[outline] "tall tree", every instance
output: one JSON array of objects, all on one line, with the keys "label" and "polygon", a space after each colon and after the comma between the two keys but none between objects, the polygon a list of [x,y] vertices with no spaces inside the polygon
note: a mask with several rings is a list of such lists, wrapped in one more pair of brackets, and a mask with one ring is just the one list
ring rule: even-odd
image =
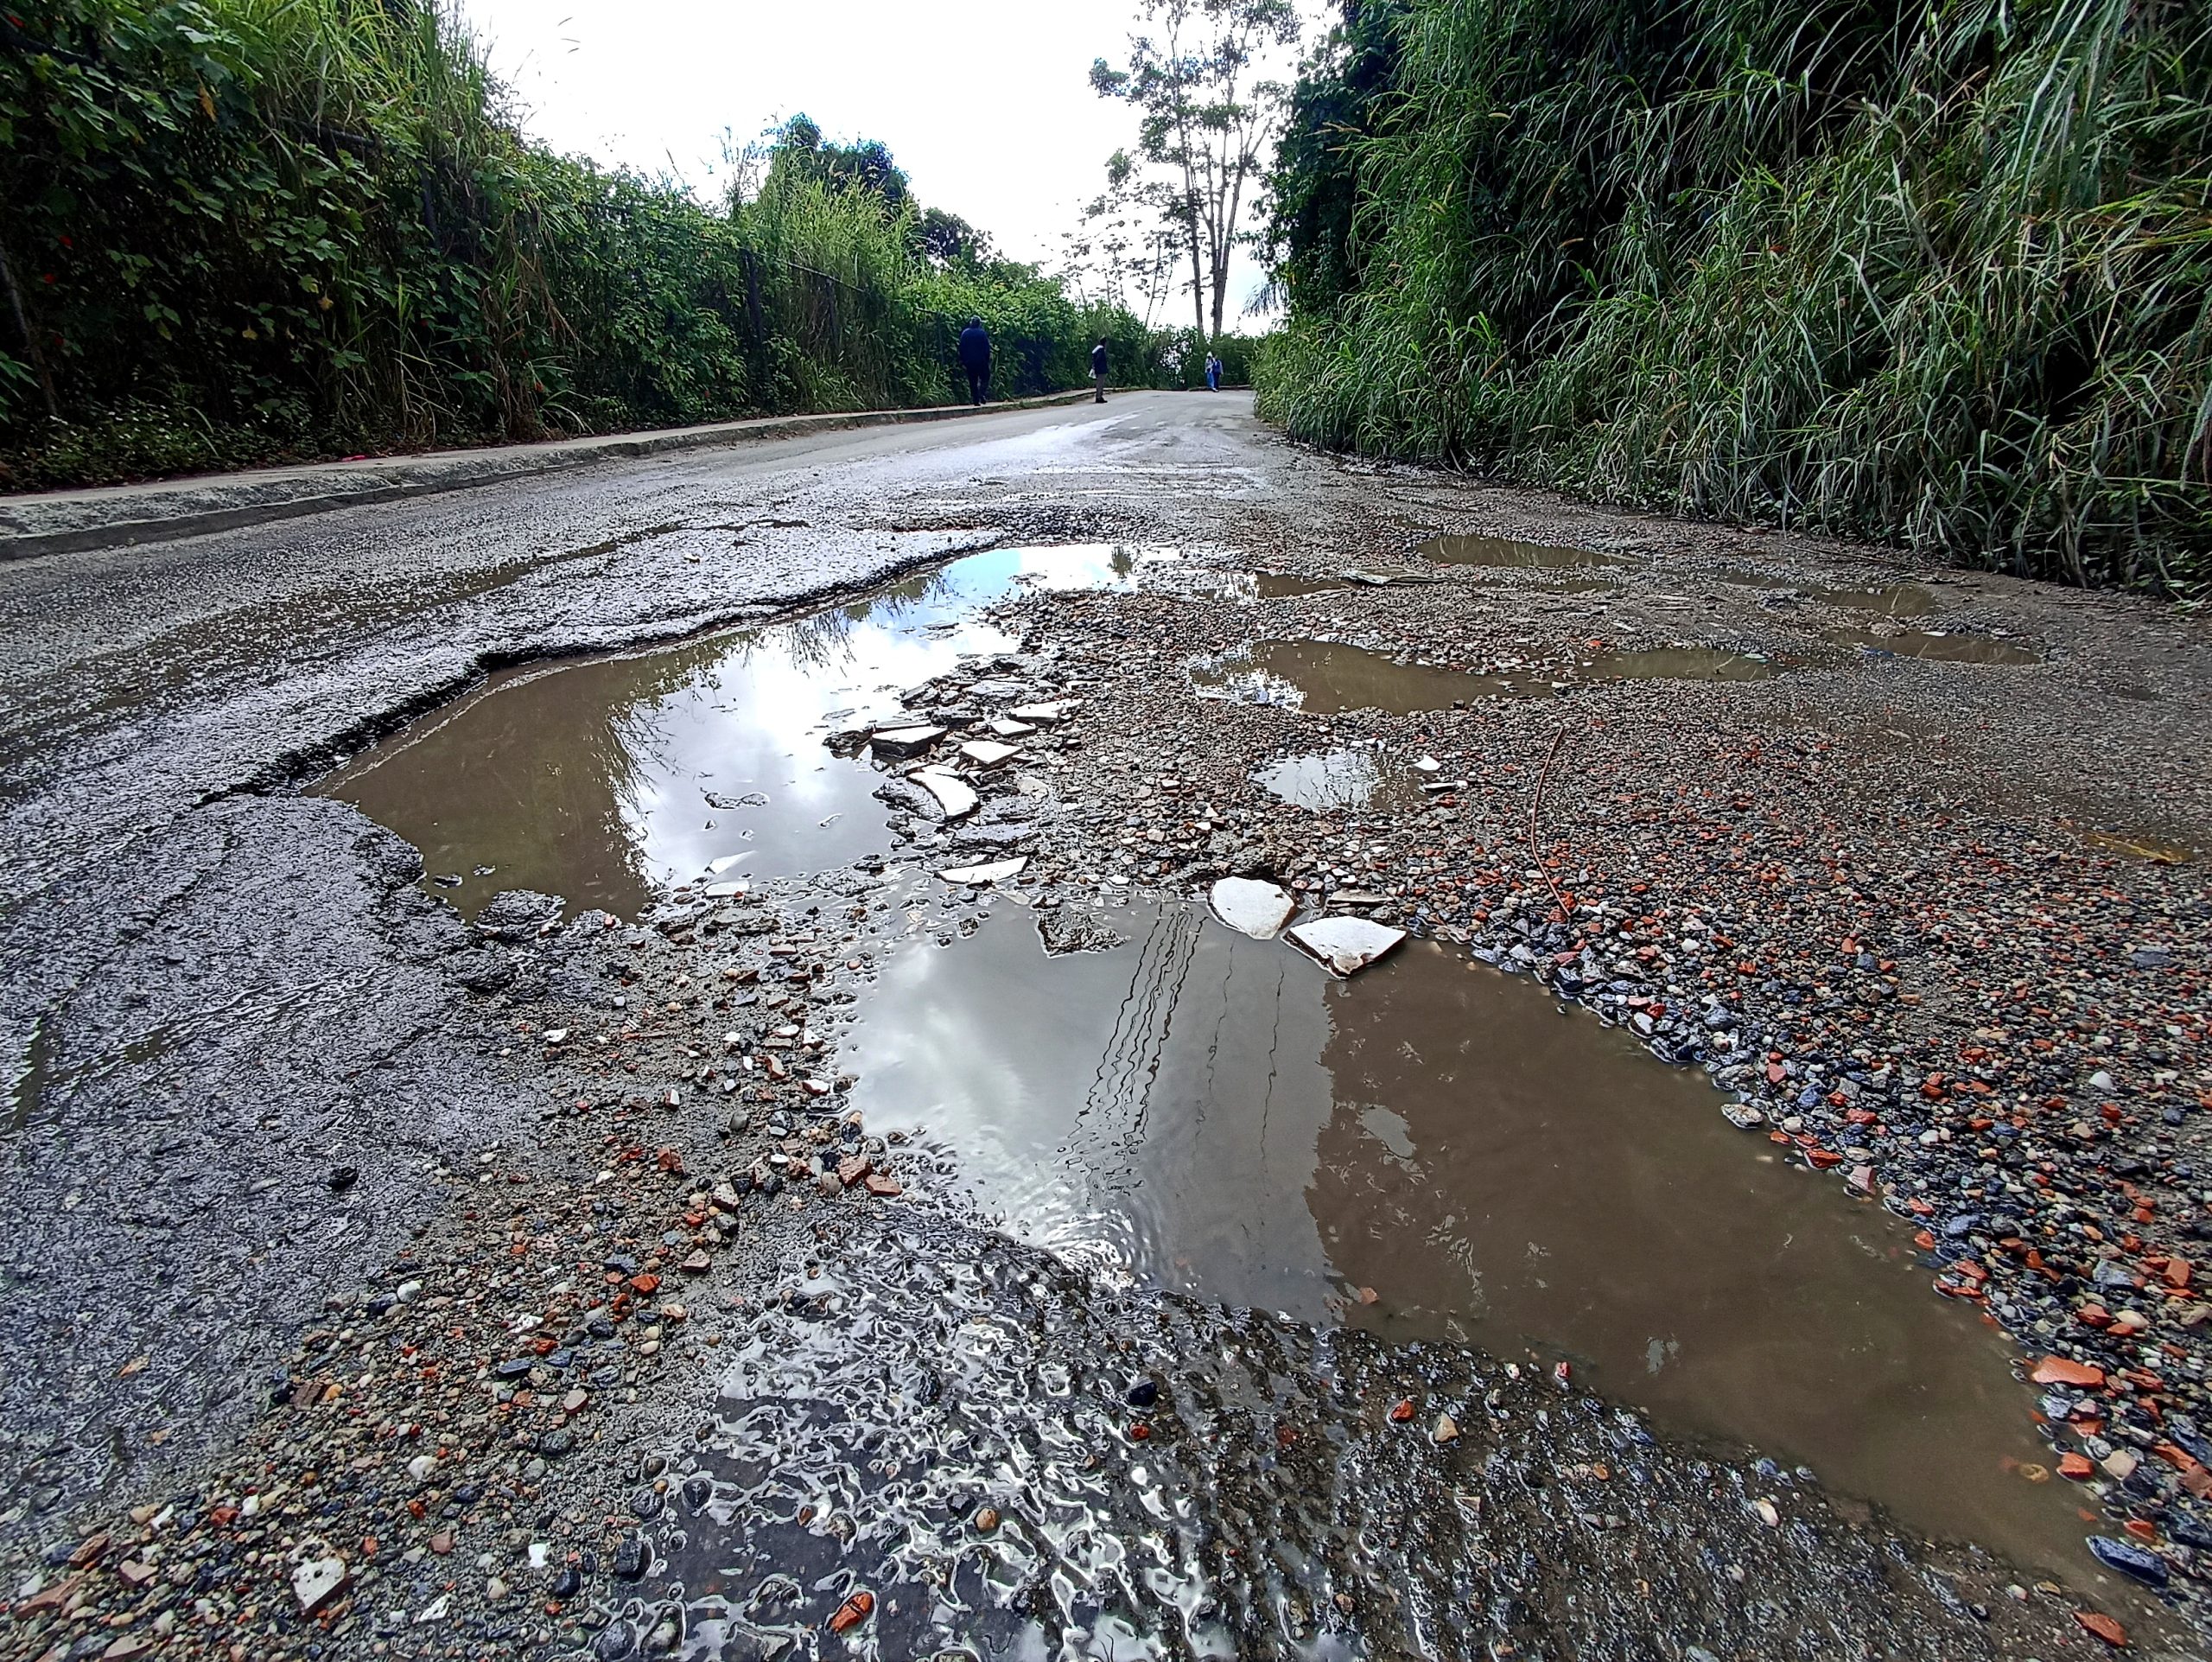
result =
[{"label": "tall tree", "polygon": [[1141,116],[1135,159],[1119,152],[1109,166],[1114,192],[1147,203],[1175,232],[1189,259],[1196,328],[1208,339],[1222,334],[1231,257],[1243,235],[1240,224],[1264,175],[1263,157],[1281,118],[1287,88],[1262,75],[1262,59],[1269,48],[1293,46],[1300,25],[1293,0],[1143,0],[1144,32],[1132,36],[1127,68],[1097,59],[1090,73],[1095,92],[1130,104]]}]

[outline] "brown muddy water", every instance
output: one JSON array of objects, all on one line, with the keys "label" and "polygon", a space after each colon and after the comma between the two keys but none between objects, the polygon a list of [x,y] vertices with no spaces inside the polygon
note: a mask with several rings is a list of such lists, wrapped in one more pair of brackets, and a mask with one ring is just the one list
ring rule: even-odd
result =
[{"label": "brown muddy water", "polygon": [[423,850],[429,884],[469,915],[498,891],[527,888],[632,916],[674,884],[708,874],[739,882],[829,869],[887,845],[888,806],[874,798],[882,774],[830,754],[826,737],[899,710],[898,693],[951,669],[964,657],[1007,652],[1018,643],[978,615],[988,605],[1023,590],[1167,590],[1192,583],[1250,589],[1253,574],[1195,565],[1168,549],[1103,544],[997,550],[967,557],[857,602],[792,621],[712,635],[672,647],[503,672],[461,701],[414,723],[321,781],[316,792],[349,802]]},{"label": "brown muddy water", "polygon": [[1940,611],[1942,603],[1934,591],[1921,584],[1900,582],[1877,588],[1822,588],[1806,585],[1791,577],[1725,570],[1719,574],[1722,580],[1738,585],[1792,593],[1807,600],[1846,610],[1872,613],[1896,618],[1923,617]]},{"label": "brown muddy water", "polygon": [[1441,709],[1471,699],[1493,697],[1548,697],[1580,685],[1624,680],[1661,679],[1742,681],[1770,678],[1777,667],[1763,658],[1719,649],[1682,647],[1600,653],[1591,659],[1558,668],[1483,676],[1432,665],[1403,665],[1367,649],[1336,642],[1268,641],[1191,667],[1192,683],[1201,696],[1281,705],[1321,715],[1370,708],[1398,715]]},{"label": "brown muddy water", "polygon": [[1641,1408],[1675,1434],[1760,1449],[1929,1532],[1975,1538],[2028,1563],[2079,1575],[2086,1561],[2065,1484],[2031,1481],[2050,1459],[2028,1430],[2029,1393],[2010,1376],[2005,1340],[1968,1312],[1933,1296],[1902,1223],[1832,1183],[1779,1162],[1766,1142],[1729,1127],[1703,1075],[1669,1068],[1591,1015],[1565,1013],[1539,989],[1432,944],[1410,942],[1382,966],[1340,982],[1284,945],[1236,935],[1194,906],[1103,910],[1124,943],[1110,951],[1046,958],[1027,914],[1004,906],[969,939],[894,953],[840,1054],[872,1131],[907,1130],[936,1149],[944,1179],[1005,1228],[1102,1276],[1405,1339],[1466,1340],[1501,1358],[1567,1363],[1578,1384]]},{"label": "brown muddy water", "polygon": [[1929,660],[1983,665],[2016,665],[2042,663],[2039,653],[2010,642],[1980,635],[1905,631],[1887,634],[1856,628],[1836,628],[1825,631],[1826,640],[1864,651]]}]

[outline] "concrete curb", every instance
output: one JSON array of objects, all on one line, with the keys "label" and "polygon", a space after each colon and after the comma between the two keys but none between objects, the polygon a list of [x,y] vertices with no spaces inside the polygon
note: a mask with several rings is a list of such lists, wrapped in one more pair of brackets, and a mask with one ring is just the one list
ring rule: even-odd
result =
[{"label": "concrete curb", "polygon": [[158,542],[593,465],[599,462],[863,427],[945,420],[1007,411],[1046,408],[1089,400],[1093,392],[1084,390],[987,405],[980,411],[966,405],[780,417],[547,443],[257,470],[183,480],[0,498],[0,560]]}]

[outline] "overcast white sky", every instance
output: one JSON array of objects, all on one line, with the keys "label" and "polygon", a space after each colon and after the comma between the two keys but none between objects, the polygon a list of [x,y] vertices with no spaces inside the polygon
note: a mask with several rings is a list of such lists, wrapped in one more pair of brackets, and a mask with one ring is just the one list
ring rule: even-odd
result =
[{"label": "overcast white sky", "polygon": [[[1058,267],[1061,232],[1075,226],[1082,203],[1100,191],[1106,156],[1134,138],[1133,112],[1090,92],[1086,73],[1095,57],[1119,58],[1137,15],[1133,0],[460,0],[495,70],[518,93],[527,129],[556,149],[657,174],[673,169],[705,197],[720,191],[725,131],[741,146],[775,123],[803,111],[835,139],[878,138],[890,147],[923,203],[955,212],[991,233],[1002,253]],[[1248,258],[1232,276],[1231,311],[1238,310],[1262,276]],[[1187,296],[1170,316],[1188,316]]]}]

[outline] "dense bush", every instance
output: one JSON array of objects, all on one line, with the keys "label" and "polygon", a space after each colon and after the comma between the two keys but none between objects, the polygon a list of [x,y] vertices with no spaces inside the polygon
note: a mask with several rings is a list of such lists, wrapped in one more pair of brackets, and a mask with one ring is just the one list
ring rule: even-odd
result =
[{"label": "dense bush", "polygon": [[1333,54],[1307,74],[1278,166],[1275,256],[1294,311],[1261,365],[1262,409],[1301,436],[1331,444],[1473,464],[1630,504],[1891,538],[1952,558],[2073,579],[2188,585],[2212,572],[2212,10],[2188,0],[1352,0]]},{"label": "dense bush", "polygon": [[1165,343],[1122,313],[1084,309],[1033,269],[960,250],[933,258],[923,214],[880,146],[823,147],[810,125],[779,148],[753,200],[707,207],[676,189],[545,152],[518,137],[470,42],[450,16],[417,0],[12,0],[0,17],[0,488],[23,488],[315,455],[712,420],[753,412],[943,401],[955,396],[952,339],[971,312],[994,327],[1007,394],[1079,385],[1097,336],[1111,336],[1121,380],[1163,381]]}]

